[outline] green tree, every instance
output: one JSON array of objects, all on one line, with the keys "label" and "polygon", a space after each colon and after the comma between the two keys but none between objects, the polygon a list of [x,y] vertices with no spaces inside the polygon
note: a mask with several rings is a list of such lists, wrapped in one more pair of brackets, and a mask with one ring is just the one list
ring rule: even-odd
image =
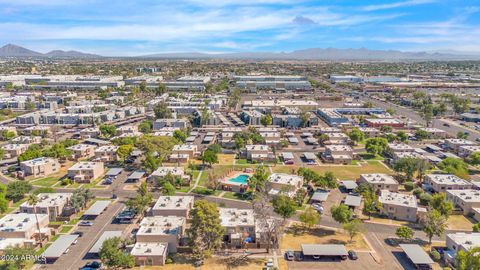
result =
[{"label": "green tree", "polygon": [[353,214],[352,210],[347,206],[345,204],[341,204],[337,206],[335,206],[335,205],[331,207],[331,211],[332,217],[336,222],[343,224],[350,222],[352,220]]},{"label": "green tree", "polygon": [[385,151],[387,149],[388,143],[387,139],[378,137],[376,138],[370,138],[366,140],[365,148],[367,151],[367,152],[372,154],[376,156],[378,155],[382,155]]},{"label": "green tree", "polygon": [[405,157],[407,158],[402,158],[396,161],[394,164],[393,168],[396,172],[400,172],[404,173],[408,181],[412,181],[414,175],[417,169],[417,165],[419,161],[417,158]]},{"label": "green tree", "polygon": [[458,132],[456,137],[459,139],[466,139],[468,138],[468,134],[464,132],[460,131]]},{"label": "green tree", "polygon": [[238,104],[241,99],[241,89],[237,88],[235,88],[231,93],[228,100],[228,104],[229,108],[235,108]]},{"label": "green tree", "polygon": [[417,129],[415,133],[415,137],[419,140],[423,140],[428,138],[429,136],[428,132],[424,130],[420,129]]},{"label": "green tree", "polygon": [[145,133],[151,133],[153,128],[153,122],[150,120],[145,120],[141,122],[138,127],[140,132]]},{"label": "green tree", "polygon": [[117,149],[116,153],[120,160],[124,160],[133,152],[134,146],[132,145],[122,145]]},{"label": "green tree", "polygon": [[475,232],[480,232],[480,222],[475,224],[472,226],[472,231]]},{"label": "green tree", "polygon": [[265,126],[271,125],[272,124],[272,120],[273,120],[271,115],[269,114],[268,114],[264,116],[260,119],[261,124]]},{"label": "green tree", "polygon": [[453,174],[461,178],[468,179],[468,167],[466,163],[463,160],[451,157],[448,157],[443,160],[437,164],[438,167],[444,171],[448,173]]},{"label": "green tree", "polygon": [[447,219],[437,210],[433,209],[430,211],[428,211],[425,217],[422,221],[423,226],[423,230],[426,234],[429,240],[429,244],[431,244],[431,241],[434,235],[439,237],[442,236],[445,231],[447,224]]},{"label": "green tree", "polygon": [[163,184],[162,189],[162,195],[171,196],[176,194],[176,190],[175,187],[169,182],[167,181]]},{"label": "green tree", "polygon": [[364,140],[365,136],[365,134],[357,128],[352,129],[348,134],[349,138],[356,144]]},{"label": "green tree", "polygon": [[160,82],[158,86],[155,90],[155,95],[160,96],[164,94],[167,90],[165,84],[161,83]]},{"label": "green tree", "polygon": [[116,135],[116,127],[113,125],[101,125],[99,128],[101,133],[103,137],[110,138]]},{"label": "green tree", "polygon": [[248,180],[248,184],[250,188],[254,191],[258,191],[261,192],[266,190],[266,184],[268,180],[269,174],[264,166],[260,166],[256,168],[255,172]]},{"label": "green tree", "polygon": [[467,251],[461,250],[460,249],[457,253],[456,260],[456,269],[459,270],[479,270],[480,268],[480,247],[474,247]]},{"label": "green tree", "polygon": [[397,139],[402,142],[404,142],[408,140],[408,135],[403,131],[398,131],[396,134]]},{"label": "green tree", "polygon": [[173,133],[173,137],[179,141],[183,143],[185,143],[187,138],[187,134],[182,130],[175,130]]},{"label": "green tree", "polygon": [[102,262],[110,268],[116,269],[121,268],[133,268],[135,265],[135,260],[133,256],[125,251],[125,244],[123,240],[119,237],[113,237],[104,241],[101,248],[99,252],[99,256]]},{"label": "green tree", "polygon": [[471,154],[468,158],[469,165],[470,164],[475,166],[480,165],[480,152],[475,152]]},{"label": "green tree", "polygon": [[446,200],[446,194],[444,193],[437,193],[433,195],[431,200],[429,204],[430,208],[437,210],[437,211],[448,219],[453,210],[453,204],[449,201]]},{"label": "green tree", "polygon": [[3,255],[7,258],[13,258],[15,259],[8,260],[4,260],[2,263],[4,264],[5,268],[1,268],[7,270],[11,270],[26,269],[27,265],[31,262],[35,254],[35,250],[33,248],[16,246],[11,246],[9,247],[8,247],[4,250]]},{"label": "green tree", "polygon": [[313,228],[316,224],[318,224],[321,218],[320,214],[314,209],[311,207],[307,207],[299,216],[299,220],[303,223],[305,227],[309,229]]},{"label": "green tree", "polygon": [[410,227],[404,226],[399,226],[396,231],[396,235],[400,238],[405,240],[409,240],[413,238],[414,233],[412,229]]},{"label": "green tree", "polygon": [[218,160],[218,156],[216,152],[208,149],[204,151],[201,157],[202,162],[209,164],[210,168],[213,164],[220,162]]},{"label": "green tree", "polygon": [[162,101],[156,104],[153,109],[155,116],[158,119],[170,119],[173,117],[171,109],[168,108],[168,104]]},{"label": "green tree", "polygon": [[287,196],[283,195],[278,195],[273,201],[273,206],[274,212],[281,216],[284,220],[291,217],[295,213],[296,209],[296,204],[294,200]]},{"label": "green tree", "polygon": [[158,168],[160,164],[160,162],[158,158],[154,157],[152,153],[148,152],[147,153],[144,160],[142,162],[143,167],[145,168],[147,173],[150,174]]},{"label": "green tree", "polygon": [[387,126],[385,125],[380,127],[380,131],[386,133],[392,132],[392,128],[391,126]]},{"label": "green tree", "polygon": [[342,225],[343,228],[348,234],[350,238],[350,243],[354,242],[353,241],[353,238],[359,234],[364,230],[362,221],[358,219],[354,219]]},{"label": "green tree", "polygon": [[8,199],[14,201],[12,202],[17,202],[24,198],[25,194],[26,194],[32,190],[32,186],[30,183],[23,181],[12,181],[14,182],[10,182],[7,186],[7,189],[5,197]]},{"label": "green tree", "polygon": [[221,221],[218,209],[215,203],[204,200],[199,200],[195,202],[195,207],[190,212],[191,224],[190,229],[187,230],[187,234],[190,240],[190,244],[192,247],[194,256],[198,259],[202,259],[206,257],[210,257],[216,249],[220,248],[222,243],[223,237],[225,233],[225,228],[221,225]]}]

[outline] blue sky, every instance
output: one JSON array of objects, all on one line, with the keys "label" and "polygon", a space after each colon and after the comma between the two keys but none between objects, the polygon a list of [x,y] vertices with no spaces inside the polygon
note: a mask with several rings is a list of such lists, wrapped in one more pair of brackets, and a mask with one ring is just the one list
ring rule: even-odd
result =
[{"label": "blue sky", "polygon": [[13,43],[43,52],[55,49],[72,49],[105,55],[138,55],[162,52],[207,52],[211,53],[253,51],[272,51],[276,52],[318,47],[388,49],[411,51],[439,51],[450,50],[480,52],[480,0],[421,0],[373,1],[352,0],[348,1],[270,0],[166,0],[159,1],[134,0],[0,0],[0,44]]}]

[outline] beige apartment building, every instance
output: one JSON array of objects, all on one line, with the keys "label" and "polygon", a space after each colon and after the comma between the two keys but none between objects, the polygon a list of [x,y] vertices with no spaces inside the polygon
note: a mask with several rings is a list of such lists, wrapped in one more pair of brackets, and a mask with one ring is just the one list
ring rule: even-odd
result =
[{"label": "beige apartment building", "polygon": [[186,217],[174,216],[146,216],[140,223],[140,227],[136,235],[136,242],[157,242],[168,243],[168,253],[176,253],[178,245],[181,238],[185,236],[186,221]]},{"label": "beige apartment building", "polygon": [[104,174],[104,162],[87,162],[79,162],[74,165],[68,169],[68,177],[79,183],[91,183],[89,182],[98,178]]},{"label": "beige apartment building", "polygon": [[372,184],[376,190],[387,190],[393,192],[398,191],[399,184],[392,176],[385,174],[361,174],[359,181],[359,183],[365,183]]},{"label": "beige apartment building", "polygon": [[24,176],[34,176],[32,177],[46,176],[58,172],[60,169],[60,163],[56,159],[44,157],[38,158],[26,161],[20,162],[20,168]]},{"label": "beige apartment building", "polygon": [[80,133],[80,137],[84,139],[89,138],[95,138],[99,136],[100,136],[101,133],[99,128],[95,127],[90,127],[92,128],[86,128],[81,130]]},{"label": "beige apartment building", "polygon": [[327,145],[326,144],[324,154],[323,152],[322,157],[325,161],[334,163],[335,164],[350,164],[352,161],[355,154],[353,150],[350,146],[346,145]]},{"label": "beige apartment building", "polygon": [[222,227],[226,228],[226,231],[224,239],[225,243],[228,247],[235,248],[241,248],[245,242],[245,240],[247,237],[251,239],[254,244],[256,241],[256,226],[255,221],[254,214],[252,209],[223,208],[219,208],[219,211],[221,222]]},{"label": "beige apartment building", "polygon": [[95,149],[95,160],[103,162],[111,162],[116,161],[118,160],[117,151],[119,147],[115,145],[104,145],[106,146],[101,146]]},{"label": "beige apartment building", "polygon": [[451,174],[427,174],[424,178],[424,183],[430,185],[433,190],[438,193],[444,193],[448,190],[458,190],[471,189],[472,185],[470,182]]},{"label": "beige apartment building", "polygon": [[67,148],[73,152],[73,155],[72,155],[74,159],[90,158],[94,156],[95,154],[95,150],[96,146],[87,144],[78,144]]},{"label": "beige apartment building", "polygon": [[2,148],[5,152],[5,158],[15,158],[22,154],[22,153],[26,152],[29,146],[28,144],[6,144],[2,146]]},{"label": "beige apartment building", "polygon": [[160,266],[164,265],[167,257],[167,253],[168,245],[167,243],[149,242],[137,242],[134,246],[130,252],[130,254],[134,257],[136,266]]},{"label": "beige apartment building", "polygon": [[172,154],[169,157],[172,162],[180,162],[182,163],[189,162],[187,161],[194,158],[199,155],[197,146],[193,144],[185,144],[181,145],[175,145],[172,150]]},{"label": "beige apartment building", "polygon": [[32,214],[36,213],[41,214],[45,214],[49,216],[50,221],[56,221],[57,217],[61,215],[64,208],[69,202],[72,196],[72,193],[41,193],[37,195],[38,201],[35,206],[31,205],[27,202],[24,202],[20,207],[20,213],[27,213]]},{"label": "beige apartment building", "polygon": [[382,190],[378,201],[382,204],[381,214],[386,215],[389,219],[403,220],[407,221],[416,222],[418,218],[418,213],[419,209],[417,203],[416,197],[413,195],[397,193],[386,190]]},{"label": "beige apartment building", "polygon": [[194,201],[194,196],[160,196],[156,203],[151,209],[151,215],[156,216],[176,216],[188,218],[190,210],[193,209]]},{"label": "beige apartment building", "polygon": [[452,201],[454,205],[462,209],[465,215],[469,214],[474,212],[473,208],[480,208],[480,191],[472,189],[468,189],[464,190],[446,190],[446,199]]},{"label": "beige apartment building", "polygon": [[268,145],[246,145],[246,158],[251,161],[261,162],[269,160],[275,158]]},{"label": "beige apartment building", "polygon": [[290,197],[294,197],[298,189],[302,188],[303,184],[303,177],[301,176],[289,174],[281,173],[272,173],[268,178],[268,182],[267,184],[269,191],[268,193],[273,196],[279,195],[280,194],[284,194]]},{"label": "beige apartment building", "polygon": [[[49,217],[45,214],[37,214],[19,213],[17,214],[8,214],[1,218],[0,219],[0,242],[6,239],[17,239],[16,243],[22,244],[22,246],[28,246],[32,247],[42,239],[47,240],[51,235],[51,230],[48,226],[49,222]],[[38,226],[40,229],[40,233],[42,236],[40,237],[38,228],[37,227],[37,219],[38,221]]]}]

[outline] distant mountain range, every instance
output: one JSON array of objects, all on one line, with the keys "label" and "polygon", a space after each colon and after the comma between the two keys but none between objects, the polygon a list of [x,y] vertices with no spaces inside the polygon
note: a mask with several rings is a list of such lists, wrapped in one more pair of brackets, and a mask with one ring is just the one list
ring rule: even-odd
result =
[{"label": "distant mountain range", "polygon": [[[480,60],[480,53],[469,53],[453,51],[443,52],[406,52],[394,50],[372,50],[364,48],[355,49],[317,48],[309,48],[311,49],[298,50],[290,52],[282,52],[278,53],[270,52],[248,52],[234,53],[212,54],[191,52],[179,53],[163,53],[137,56],[133,57],[122,57],[125,58],[158,59],[240,59],[263,60],[315,60],[338,61],[346,61],[350,60],[359,61],[393,61],[414,60],[418,61],[425,60]],[[44,54],[12,44],[8,44],[0,48],[0,57],[39,57],[62,58],[102,58],[103,56],[75,51],[71,51],[55,50]]]},{"label": "distant mountain range", "polygon": [[76,51],[72,51],[54,50],[44,54],[31,50],[27,49],[23,47],[12,44],[8,44],[0,48],[0,57],[39,57],[62,58],[99,58],[103,56],[98,55],[85,53]]}]

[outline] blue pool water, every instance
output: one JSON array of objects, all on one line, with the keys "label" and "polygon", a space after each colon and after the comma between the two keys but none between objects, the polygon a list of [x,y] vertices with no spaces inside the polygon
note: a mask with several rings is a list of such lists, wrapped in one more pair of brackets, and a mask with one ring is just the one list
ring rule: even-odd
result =
[{"label": "blue pool water", "polygon": [[235,177],[228,180],[230,182],[244,184],[246,185],[248,183],[247,181],[249,177],[249,175],[242,174],[240,175],[239,175]]}]

